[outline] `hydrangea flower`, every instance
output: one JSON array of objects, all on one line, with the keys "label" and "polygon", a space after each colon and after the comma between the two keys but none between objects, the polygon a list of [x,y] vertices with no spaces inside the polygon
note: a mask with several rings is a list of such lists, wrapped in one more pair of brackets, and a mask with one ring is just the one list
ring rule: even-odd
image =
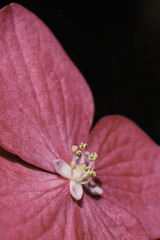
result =
[{"label": "hydrangea flower", "polygon": [[94,111],[92,95],[90,90],[83,77],[71,61],[49,29],[33,14],[21,6],[15,3],[3,8],[0,13],[0,144],[1,148],[0,153],[0,233],[1,239],[10,240],[46,239],[71,240],[114,240],[139,240],[156,239],[160,236],[160,148],[141,130],[131,121],[121,116],[108,116],[100,120],[90,133],[90,129]]}]

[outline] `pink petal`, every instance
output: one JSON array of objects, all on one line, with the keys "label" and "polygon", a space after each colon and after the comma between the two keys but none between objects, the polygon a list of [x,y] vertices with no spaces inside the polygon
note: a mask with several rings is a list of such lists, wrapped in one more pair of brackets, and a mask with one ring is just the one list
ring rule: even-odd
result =
[{"label": "pink petal", "polygon": [[80,240],[88,240],[92,239],[95,240],[99,239],[106,240],[149,240],[142,226],[139,221],[135,216],[111,201],[106,200],[108,199],[102,198],[94,199],[90,196],[84,194],[82,206],[81,208],[77,207],[77,211],[75,213],[74,218],[78,220],[75,223],[77,227],[75,227],[78,236]]},{"label": "pink petal", "polygon": [[73,144],[77,144],[86,139],[91,124],[93,113],[93,102],[91,93],[83,77],[68,57],[56,39],[46,26],[33,14],[21,6],[14,3],[2,9],[0,13],[0,104],[1,113],[0,116],[0,142],[2,147],[19,156],[24,160],[34,165],[53,172],[53,159],[58,158],[63,159],[67,162],[71,161],[71,153],[70,148]]},{"label": "pink petal", "polygon": [[72,199],[69,190],[69,181],[58,177],[56,175],[44,172],[35,168],[19,162],[11,155],[7,155],[4,152],[0,158],[0,227],[1,239],[9,240],[14,239],[18,240],[21,239],[26,240],[31,239],[50,240],[54,239],[79,240],[101,239],[114,240],[132,239],[137,240],[148,240],[141,226],[136,218],[132,214],[106,199],[101,198],[97,200],[88,195],[84,194],[83,200],[78,203]]},{"label": "pink petal", "polygon": [[93,130],[90,136],[89,146],[98,152],[99,157],[96,163],[95,168],[98,177],[102,184],[103,194],[106,198],[130,212],[140,221],[146,232],[150,237],[151,239],[160,238],[160,148],[141,130],[132,122],[124,117],[116,116],[110,116],[102,119]]},{"label": "pink petal", "polygon": [[74,210],[72,198],[69,191],[69,181],[58,177],[56,175],[44,172],[35,168],[20,163],[10,155],[4,157],[8,158],[0,157],[0,239],[9,240],[13,239],[18,240],[39,239],[43,240],[48,239],[64,239],[68,240],[76,238],[73,228],[73,218]]},{"label": "pink petal", "polygon": [[54,166],[57,173],[58,173],[65,178],[66,178],[70,179],[71,177],[71,167],[63,160],[61,159],[57,159],[52,162],[54,162]]},{"label": "pink petal", "polygon": [[83,194],[83,188],[81,184],[77,183],[76,182],[71,180],[70,183],[70,192],[73,198],[77,200],[77,201],[81,199]]}]

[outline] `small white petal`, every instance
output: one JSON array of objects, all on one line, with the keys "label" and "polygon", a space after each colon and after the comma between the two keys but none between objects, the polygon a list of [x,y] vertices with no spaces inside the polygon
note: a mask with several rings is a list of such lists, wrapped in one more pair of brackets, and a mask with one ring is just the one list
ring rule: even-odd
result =
[{"label": "small white petal", "polygon": [[71,180],[70,183],[70,192],[73,198],[77,200],[80,200],[82,198],[83,192],[83,188],[81,184],[77,183],[76,182]]},{"label": "small white petal", "polygon": [[56,172],[58,173],[65,178],[66,178],[70,179],[71,177],[71,168],[64,160],[60,159],[56,159],[53,161],[55,168]]},{"label": "small white petal", "polygon": [[84,185],[87,190],[92,194],[95,195],[99,195],[103,193],[103,190],[92,180],[91,180],[86,184]]}]

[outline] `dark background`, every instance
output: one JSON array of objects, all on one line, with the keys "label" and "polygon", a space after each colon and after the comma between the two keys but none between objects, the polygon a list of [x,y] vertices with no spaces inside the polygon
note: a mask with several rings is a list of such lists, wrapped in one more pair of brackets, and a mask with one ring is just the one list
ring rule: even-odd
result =
[{"label": "dark background", "polygon": [[[133,1],[129,0],[91,1],[67,1],[63,0],[51,1],[21,1],[16,1],[26,7],[40,17],[49,27],[54,33],[65,49],[73,61],[78,67],[85,77],[92,90],[95,102],[95,114],[94,123],[102,117],[106,115],[115,114],[120,114],[126,116],[134,121],[158,143],[160,144],[160,53],[160,0],[145,0]],[[13,1],[1,1],[0,6],[1,7]]]}]

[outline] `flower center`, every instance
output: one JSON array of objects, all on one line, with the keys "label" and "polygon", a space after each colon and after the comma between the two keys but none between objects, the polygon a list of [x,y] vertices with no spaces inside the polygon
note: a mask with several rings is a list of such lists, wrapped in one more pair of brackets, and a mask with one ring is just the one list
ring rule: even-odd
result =
[{"label": "flower center", "polygon": [[77,146],[72,146],[73,158],[72,157],[71,168],[71,180],[81,184],[87,184],[91,179],[91,178],[96,176],[96,172],[92,170],[94,170],[95,161],[98,156],[97,153],[94,152],[90,154],[88,151],[85,151],[87,147],[87,144],[82,142],[79,146],[80,150],[79,150]]},{"label": "flower center", "polygon": [[72,146],[73,157],[72,159],[71,166],[66,163],[63,159],[55,159],[54,162],[54,166],[57,173],[58,173],[65,178],[69,179],[70,181],[70,192],[73,198],[77,200],[81,200],[83,193],[83,189],[82,184],[91,194],[95,195],[99,195],[103,193],[103,191],[91,178],[96,176],[96,172],[94,171],[95,161],[98,156],[97,153],[94,152],[90,154],[86,149],[87,148],[87,144],[82,142],[79,146]]}]

